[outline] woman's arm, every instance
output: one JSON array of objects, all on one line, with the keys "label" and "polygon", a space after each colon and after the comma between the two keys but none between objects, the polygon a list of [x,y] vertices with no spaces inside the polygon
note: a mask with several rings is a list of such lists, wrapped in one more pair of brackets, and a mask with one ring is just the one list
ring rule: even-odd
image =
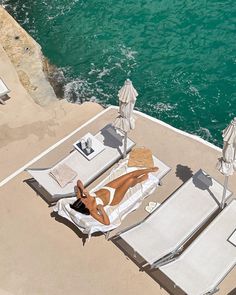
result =
[{"label": "woman's arm", "polygon": [[77,182],[77,186],[82,192],[84,190],[84,186],[82,182],[79,180]]},{"label": "woman's arm", "polygon": [[84,187],[82,182],[79,180],[77,182],[77,188],[76,195],[78,199],[82,198],[83,196]]},{"label": "woman's arm", "polygon": [[105,225],[109,225],[110,223],[110,222],[109,218],[104,209],[102,205],[97,205],[97,211],[93,210],[94,211],[90,211],[90,215],[94,218],[101,223]]}]

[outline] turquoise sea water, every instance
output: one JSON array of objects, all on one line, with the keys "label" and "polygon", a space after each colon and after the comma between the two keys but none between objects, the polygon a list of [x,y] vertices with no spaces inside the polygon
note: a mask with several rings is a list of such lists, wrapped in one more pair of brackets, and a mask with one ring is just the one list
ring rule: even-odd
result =
[{"label": "turquoise sea water", "polygon": [[139,94],[136,105],[137,109],[183,130],[196,134],[221,147],[221,131],[236,114],[236,3],[232,0],[176,0],[172,1],[168,0],[64,0],[5,0],[4,4],[7,9],[30,34],[41,44],[44,53],[50,61],[60,68],[66,78],[65,95],[67,99],[79,102],[86,100],[95,100],[106,105],[113,104],[117,105],[117,92],[127,77],[131,79]]}]

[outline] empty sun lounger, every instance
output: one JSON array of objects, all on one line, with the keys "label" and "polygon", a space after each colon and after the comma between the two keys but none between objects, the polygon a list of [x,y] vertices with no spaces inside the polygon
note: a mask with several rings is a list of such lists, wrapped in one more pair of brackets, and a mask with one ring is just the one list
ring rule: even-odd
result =
[{"label": "empty sun lounger", "polygon": [[6,85],[0,77],[0,103],[5,104],[5,101],[1,98],[3,97],[9,93],[10,91]]},{"label": "empty sun lounger", "polygon": [[[185,183],[154,211],[154,212],[138,225],[120,234],[120,237],[137,253],[152,267],[159,267],[167,262],[180,252],[182,247],[201,227],[219,209],[223,192],[223,186],[215,180],[209,176],[204,171],[200,170]],[[227,190],[227,198],[232,194]]]},{"label": "empty sun lounger", "polygon": [[[51,195],[53,200],[65,197],[70,197],[75,195],[74,191],[74,187],[78,179],[79,179],[84,183],[85,187],[98,177],[122,157],[123,141],[123,137],[119,134],[116,133],[114,129],[111,125],[107,125],[99,132],[95,135],[96,139],[100,141],[104,146],[106,148],[90,161],[85,158],[79,151],[75,150],[68,155],[58,163],[57,163],[52,167],[42,169],[36,168],[30,168],[26,169],[37,182]],[[63,187],[61,187],[58,183],[50,174],[53,169],[62,164],[66,164],[72,171],[76,172],[77,176],[73,180]],[[130,151],[135,144],[132,140],[128,138],[127,143],[127,151]]]},{"label": "empty sun lounger", "polygon": [[[122,220],[131,212],[138,208],[142,202],[144,198],[151,194],[155,190],[159,184],[159,180],[170,171],[169,167],[155,157],[153,155],[154,164],[159,167],[158,172],[151,174],[147,180],[142,183],[137,185],[129,190],[120,204],[116,206],[105,206],[105,210],[109,217],[111,224],[109,225],[104,225],[99,222],[89,215],[85,215],[78,212],[69,207],[76,199],[75,197],[63,199],[59,200],[53,210],[59,213],[58,214],[74,223],[83,233],[91,236],[92,233],[97,232],[107,232],[112,230],[120,225]],[[138,169],[133,167],[127,167],[127,161],[122,160],[118,167],[114,168],[110,175],[104,179],[101,183],[95,187],[92,191],[96,191],[110,181],[120,176],[133,170]]]},{"label": "empty sun lounger", "polygon": [[218,286],[227,275],[236,265],[236,245],[229,241],[229,237],[236,233],[236,200],[233,200],[215,219],[201,234],[181,255],[178,259],[160,268],[163,273],[171,279],[173,283],[184,291],[187,295],[209,295],[214,293],[218,290]]}]

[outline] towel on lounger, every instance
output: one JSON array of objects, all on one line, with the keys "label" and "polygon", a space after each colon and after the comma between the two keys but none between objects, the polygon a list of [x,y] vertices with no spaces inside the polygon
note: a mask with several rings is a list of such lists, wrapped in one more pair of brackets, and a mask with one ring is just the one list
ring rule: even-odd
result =
[{"label": "towel on lounger", "polygon": [[[54,207],[54,211],[58,212],[58,214],[74,223],[82,232],[90,237],[92,233],[100,231],[101,232],[107,232],[119,226],[124,218],[131,212],[137,209],[141,204],[144,198],[145,198],[153,192],[155,191],[159,184],[159,179],[154,175],[157,173],[151,173],[148,175],[148,179],[141,183],[136,184],[136,185],[128,190],[122,200],[119,204],[115,206],[111,206],[107,205],[104,208],[110,220],[110,225],[105,225],[99,222],[90,215],[85,215],[71,208],[69,204],[73,204],[76,200],[76,197],[68,198],[64,198],[60,199]],[[108,182],[122,175],[138,169],[133,167],[127,167],[127,161],[125,161],[119,165],[111,171],[110,175],[107,177],[90,192],[93,192],[97,190]]]},{"label": "towel on lounger", "polygon": [[147,148],[143,147],[137,147],[139,148],[134,148],[130,153],[128,162],[128,166],[131,167],[143,167],[147,168],[154,167],[154,164],[151,150]]},{"label": "towel on lounger", "polygon": [[54,168],[50,170],[49,175],[62,187],[64,187],[74,179],[77,175],[77,173],[67,165],[65,164],[60,164],[54,167]]}]

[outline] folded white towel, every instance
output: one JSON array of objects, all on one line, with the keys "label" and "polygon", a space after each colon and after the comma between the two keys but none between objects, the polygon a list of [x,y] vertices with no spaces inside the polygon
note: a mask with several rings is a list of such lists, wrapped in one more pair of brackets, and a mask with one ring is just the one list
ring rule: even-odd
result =
[{"label": "folded white towel", "polygon": [[74,179],[77,175],[77,173],[67,165],[65,164],[58,164],[58,165],[54,167],[54,168],[50,170],[49,175],[62,187],[64,187]]}]

